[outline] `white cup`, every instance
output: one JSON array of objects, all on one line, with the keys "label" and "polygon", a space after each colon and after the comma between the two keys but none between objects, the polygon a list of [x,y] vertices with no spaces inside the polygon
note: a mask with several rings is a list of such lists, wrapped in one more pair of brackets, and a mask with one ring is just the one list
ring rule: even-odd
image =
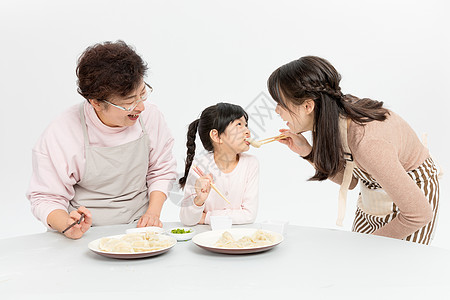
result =
[{"label": "white cup", "polygon": [[280,234],[285,235],[287,230],[287,226],[289,223],[288,221],[280,220],[267,220],[262,222],[261,223],[261,229],[266,230],[268,230],[280,233]]},{"label": "white cup", "polygon": [[230,217],[226,216],[211,216],[210,219],[211,226],[212,230],[226,230],[231,228],[232,224],[232,220]]}]

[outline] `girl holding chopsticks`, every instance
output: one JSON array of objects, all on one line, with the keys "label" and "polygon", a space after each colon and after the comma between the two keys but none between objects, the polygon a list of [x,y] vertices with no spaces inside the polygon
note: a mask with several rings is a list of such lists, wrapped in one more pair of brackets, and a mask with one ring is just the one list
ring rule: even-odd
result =
[{"label": "girl holding chopsticks", "polygon": [[[187,135],[187,155],[184,175],[179,181],[180,185],[184,190],[184,198],[181,205],[180,218],[185,225],[210,224],[210,216],[228,216],[232,218],[233,224],[251,223],[255,221],[258,205],[259,162],[255,157],[244,153],[249,150],[249,142],[245,140],[250,137],[250,132],[247,126],[248,115],[240,106],[227,103],[219,103],[205,109],[201,114],[200,118],[190,123]],[[207,153],[194,159],[196,147],[195,141],[197,133]]]},{"label": "girl holding chopsticks", "polygon": [[[271,95],[278,104],[276,111],[287,124],[290,130],[281,130],[288,138],[279,141],[313,165],[317,173],[309,180],[322,180],[329,179],[341,185],[339,198],[338,225],[342,224],[345,208],[346,190],[355,187],[359,180],[361,189],[352,231],[400,239],[425,244],[431,242],[436,226],[436,218],[438,210],[439,192],[438,172],[428,150],[420,141],[410,126],[397,114],[383,107],[383,102],[343,94],[339,85],[341,76],[332,65],[324,59],[312,56],[306,56],[282,66],[274,71],[268,80],[268,88]],[[303,135],[295,133],[312,131],[312,146]]]}]

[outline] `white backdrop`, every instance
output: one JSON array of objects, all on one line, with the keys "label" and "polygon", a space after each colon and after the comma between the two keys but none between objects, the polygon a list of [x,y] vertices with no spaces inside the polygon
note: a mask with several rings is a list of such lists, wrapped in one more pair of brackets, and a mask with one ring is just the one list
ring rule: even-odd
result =
[{"label": "white backdrop", "polygon": [[[174,151],[181,173],[185,154],[185,137],[187,126],[207,106],[223,101],[241,104],[251,115],[249,126],[256,135],[267,137],[275,135],[283,123],[272,111],[263,109],[274,105],[267,92],[266,81],[271,72],[281,65],[305,55],[317,55],[328,59],[343,76],[342,92],[384,101],[387,107],[394,110],[410,123],[419,135],[426,132],[432,154],[444,169],[449,169],[449,159],[446,155],[449,102],[450,71],[448,1],[392,1],[388,0],[366,1],[351,0],[341,1],[74,1],[2,1],[0,5],[0,93],[2,107],[0,149],[0,238],[39,232],[46,230],[32,215],[25,194],[31,174],[31,148],[47,125],[62,111],[83,100],[77,93],[75,70],[77,58],[87,46],[97,42],[121,39],[134,46],[150,66],[148,80],[155,89],[150,99],[162,110],[176,140]],[[353,190],[349,195],[347,214],[343,229],[335,227],[338,186],[330,182],[314,183],[305,181],[314,173],[312,168],[280,144],[274,143],[249,152],[259,157],[261,168],[261,202],[257,221],[271,219],[286,220],[293,224],[350,230],[357,194]],[[441,181],[441,212],[434,245],[450,249],[448,174]],[[162,213],[162,222],[178,220],[177,193],[167,201]]]}]

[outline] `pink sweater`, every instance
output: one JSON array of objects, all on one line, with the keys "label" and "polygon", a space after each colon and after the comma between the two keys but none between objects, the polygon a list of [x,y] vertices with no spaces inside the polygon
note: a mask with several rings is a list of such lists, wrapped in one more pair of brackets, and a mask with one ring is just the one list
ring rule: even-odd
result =
[{"label": "pink sweater", "polygon": [[[81,180],[85,169],[84,141],[79,109],[79,103],[69,109],[51,123],[39,139],[32,151],[33,170],[30,184],[27,193],[27,197],[31,203],[32,214],[48,227],[47,216],[55,209],[68,210],[69,201],[74,197],[74,185]],[[168,194],[176,177],[176,161],[172,154],[172,149],[174,141],[162,115],[155,105],[145,101],[145,109],[140,115],[146,128],[150,143],[149,164],[147,178],[148,194],[156,190]],[[102,123],[89,103],[85,102],[84,109],[89,140],[91,146],[104,147],[113,147],[136,140],[142,135],[142,129],[139,120],[131,127],[109,127]]]},{"label": "pink sweater", "polygon": [[[369,174],[380,184],[396,205],[400,212],[397,217],[383,227],[375,231],[373,234],[401,239],[415,232],[431,221],[432,215],[431,207],[426,197],[413,180],[408,176],[406,172],[416,169],[429,157],[429,150],[424,147],[411,127],[398,115],[391,111],[389,117],[383,122],[375,121],[367,123],[363,127],[351,121],[348,131],[348,144],[357,167]],[[343,172],[330,179],[340,185]],[[351,189],[357,184],[358,180],[354,177],[351,184]]]},{"label": "pink sweater", "polygon": [[207,199],[202,206],[197,206],[193,201],[196,196],[195,187],[195,181],[199,178],[196,173],[190,170],[187,180],[184,193],[180,215],[181,222],[186,225],[195,225],[200,221],[203,212],[206,212],[205,224],[210,224],[210,216],[231,216],[233,224],[238,224],[251,223],[255,221],[258,207],[259,175],[259,165],[258,161],[254,156],[244,153],[240,154],[239,162],[233,171],[229,173],[222,173],[215,163],[213,153],[209,153],[196,159],[194,163],[206,174],[211,173],[215,184],[217,188],[231,203],[231,205],[223,200],[212,188]]}]

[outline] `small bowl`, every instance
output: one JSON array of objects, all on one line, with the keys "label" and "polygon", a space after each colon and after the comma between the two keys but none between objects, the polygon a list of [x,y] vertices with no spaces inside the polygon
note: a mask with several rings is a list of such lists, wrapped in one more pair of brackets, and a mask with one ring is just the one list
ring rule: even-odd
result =
[{"label": "small bowl", "polygon": [[126,232],[126,234],[132,233],[149,232],[153,232],[159,234],[163,233],[164,232],[163,228],[155,226],[151,226],[149,227],[144,227],[127,229]]},{"label": "small bowl", "polygon": [[[193,228],[187,227],[176,227],[172,228],[165,232],[170,236],[173,237],[179,241],[186,241],[192,239],[192,238],[195,234],[195,230]],[[172,230],[176,230],[177,229],[183,229],[186,231],[191,231],[188,233],[172,233]]]}]

